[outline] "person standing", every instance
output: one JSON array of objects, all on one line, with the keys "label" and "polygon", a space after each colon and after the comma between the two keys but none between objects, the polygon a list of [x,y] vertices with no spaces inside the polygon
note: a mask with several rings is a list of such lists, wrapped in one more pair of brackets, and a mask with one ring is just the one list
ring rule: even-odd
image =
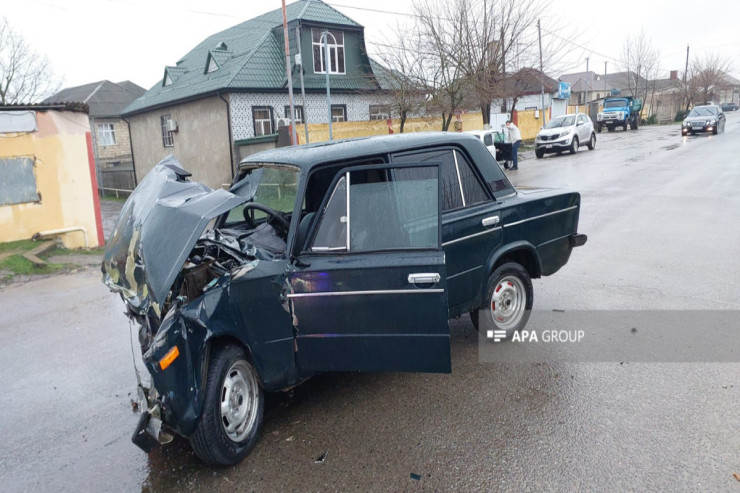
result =
[{"label": "person standing", "polygon": [[521,142],[521,134],[519,130],[513,123],[511,120],[506,120],[506,128],[508,135],[508,140],[512,145],[512,163],[511,170],[518,170],[518,149]]}]

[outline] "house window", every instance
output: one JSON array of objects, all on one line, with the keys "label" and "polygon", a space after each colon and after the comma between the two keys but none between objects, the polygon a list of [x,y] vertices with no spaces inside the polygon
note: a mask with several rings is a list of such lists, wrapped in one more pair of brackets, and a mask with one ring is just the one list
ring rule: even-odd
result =
[{"label": "house window", "polygon": [[174,142],[173,133],[170,129],[171,114],[161,116],[162,142],[164,147],[174,147]]},{"label": "house window", "polygon": [[[304,117],[303,106],[298,105],[294,105],[294,118],[296,124],[300,124],[304,122]],[[290,118],[290,106],[286,105],[284,108],[284,112],[285,118]]]},{"label": "house window", "polygon": [[332,122],[343,122],[347,121],[346,114],[346,105],[331,105]]},{"label": "house window", "polygon": [[390,107],[382,105],[370,105],[369,110],[370,120],[386,120],[390,118]]},{"label": "house window", "polygon": [[252,113],[254,125],[254,136],[269,135],[274,133],[273,126],[273,111],[272,107],[266,106],[254,106],[252,109]]},{"label": "house window", "polygon": [[[329,74],[345,74],[344,44],[344,36],[342,31],[328,30],[326,35],[329,53]],[[326,73],[326,64],[324,59],[325,51],[324,43],[322,37],[324,30],[320,29],[312,29],[312,38],[314,73]]]},{"label": "house window", "polygon": [[97,123],[98,141],[100,146],[111,146],[116,145],[116,141],[114,127],[114,123]]}]

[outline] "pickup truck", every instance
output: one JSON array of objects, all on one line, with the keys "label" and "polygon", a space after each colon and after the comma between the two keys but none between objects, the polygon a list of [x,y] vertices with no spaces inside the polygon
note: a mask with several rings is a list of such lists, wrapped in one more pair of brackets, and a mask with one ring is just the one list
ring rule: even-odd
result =
[{"label": "pickup truck", "polygon": [[213,190],[188,179],[188,174],[172,156],[164,159],[142,180],[124,206],[105,251],[102,268],[104,282],[124,299],[128,315],[138,328],[143,361],[151,377],[151,388],[138,388],[148,403],[132,439],[145,452],[176,434],[189,438],[196,455],[210,464],[236,464],[256,443],[264,405],[264,393],[289,389],[318,373],[332,371],[382,371],[451,372],[449,318],[472,312],[474,324],[488,335],[496,331],[511,335],[526,324],[533,301],[532,278],[551,275],[567,263],[573,248],[587,241],[577,230],[581,202],[579,193],[553,190],[515,190],[481,140],[458,133],[425,133],[366,138],[281,148],[254,154],[242,160],[231,188]]},{"label": "pickup truck", "polygon": [[640,113],[642,106],[642,99],[629,97],[618,97],[605,99],[603,107],[603,111],[597,114],[597,131],[600,133],[605,126],[610,132],[620,125],[625,132],[628,124],[632,130],[637,130],[639,125]]}]

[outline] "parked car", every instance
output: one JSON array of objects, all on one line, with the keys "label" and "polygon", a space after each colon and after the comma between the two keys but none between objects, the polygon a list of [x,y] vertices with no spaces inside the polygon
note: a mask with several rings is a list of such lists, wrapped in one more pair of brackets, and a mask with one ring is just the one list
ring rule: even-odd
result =
[{"label": "parked car", "polygon": [[721,108],[717,105],[701,105],[693,108],[683,121],[681,130],[682,135],[693,134],[699,132],[710,132],[716,135],[717,134],[724,131],[725,127],[726,117]]},{"label": "parked car", "polygon": [[737,111],[738,109],[738,105],[733,102],[729,102],[731,103],[726,103],[722,104],[721,108],[723,112],[732,111]]},{"label": "parked car", "polygon": [[196,454],[205,462],[235,465],[256,444],[266,393],[290,389],[321,371],[364,371],[451,372],[448,319],[470,312],[475,325],[488,335],[498,330],[509,336],[526,325],[533,302],[532,278],[554,274],[569,260],[572,249],[587,242],[577,231],[581,203],[579,193],[546,189],[517,192],[480,139],[459,133],[426,133],[366,138],[275,149],[245,157],[229,190],[213,189],[188,180],[189,175],[171,155],[147,174],[125,204],[106,248],[102,268],[104,282],[124,299],[128,315],[137,325],[143,360],[151,376],[152,388],[142,389],[148,403],[132,441],[146,451],[178,434],[189,439]]},{"label": "parked car", "polygon": [[504,132],[498,132],[492,129],[485,129],[483,130],[477,130],[467,131],[465,132],[475,136],[480,139],[495,158],[498,164],[507,169],[512,158],[512,144],[505,142]]},{"label": "parked car", "polygon": [[540,131],[535,138],[535,154],[537,158],[541,158],[547,153],[558,153],[566,150],[573,154],[577,153],[580,146],[586,145],[590,151],[596,148],[596,136],[591,118],[582,113],[569,115],[564,115],[552,118]]}]

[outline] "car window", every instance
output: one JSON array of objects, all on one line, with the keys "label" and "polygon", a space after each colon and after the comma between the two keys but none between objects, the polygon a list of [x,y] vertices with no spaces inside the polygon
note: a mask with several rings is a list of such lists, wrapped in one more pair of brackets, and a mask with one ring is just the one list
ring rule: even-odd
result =
[{"label": "car window", "polygon": [[[437,167],[406,167],[395,170],[363,170],[347,172],[338,182],[321,217],[311,251],[332,251],[367,252],[400,249],[422,249],[437,248],[439,241],[438,201],[439,197]],[[345,200],[349,194],[349,203]]]},{"label": "car window", "polygon": [[465,207],[488,201],[489,198],[474,172],[469,162],[462,153],[456,150],[454,155],[456,159],[460,174],[460,183],[462,184],[464,203]]},{"label": "car window", "polygon": [[[254,171],[262,173],[257,181],[254,197],[249,201],[264,205],[278,212],[289,213],[293,211],[296,198],[299,173],[298,169],[285,166],[265,166]],[[230,210],[224,225],[231,225],[244,220],[243,211],[246,204]],[[258,220],[268,216],[263,211],[253,210],[254,219]]]},{"label": "car window", "polygon": [[393,162],[402,163],[436,163],[440,165],[440,169],[442,194],[442,207],[443,211],[451,210],[463,207],[463,201],[453,153],[452,149],[446,149],[442,150],[425,151],[393,156]]},{"label": "car window", "polygon": [[493,139],[492,134],[488,133],[484,135],[483,140],[484,144],[487,146],[492,146],[493,144]]}]

